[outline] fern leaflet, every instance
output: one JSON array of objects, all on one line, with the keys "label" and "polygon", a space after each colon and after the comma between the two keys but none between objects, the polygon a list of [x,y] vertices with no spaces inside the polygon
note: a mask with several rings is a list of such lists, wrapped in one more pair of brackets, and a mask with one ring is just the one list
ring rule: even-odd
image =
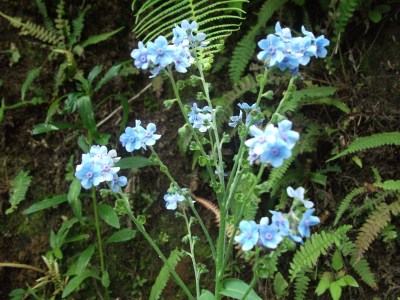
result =
[{"label": "fern leaflet", "polygon": [[[150,295],[149,298],[151,300],[156,300],[160,298],[161,294],[165,287],[169,279],[170,275],[168,268],[164,265],[162,269],[160,271],[151,289]],[[174,269],[178,263],[181,259],[179,255],[179,250],[175,249],[171,252],[171,253],[168,259],[168,261],[171,265]]]},{"label": "fern leaflet", "polygon": [[326,250],[334,244],[339,245],[341,240],[346,234],[348,230],[352,227],[348,225],[344,225],[332,233],[322,231],[321,233],[314,233],[296,252],[290,265],[290,279],[292,282],[296,278],[297,274],[301,273],[304,268],[307,267],[311,268],[315,265],[320,255],[322,254],[326,255]]},{"label": "fern leaflet", "polygon": [[400,204],[400,200],[399,200],[389,205],[384,202],[380,204],[373,213],[369,215],[366,221],[360,229],[355,243],[357,250],[357,260],[361,258],[366,250],[368,250],[371,244],[377,237],[382,229],[390,222],[391,218],[391,213],[398,216]]},{"label": "fern leaflet", "polygon": [[177,24],[181,24],[182,20],[196,21],[199,26],[199,31],[203,32],[207,34],[207,41],[211,42],[204,50],[204,54],[206,58],[211,58],[213,54],[221,49],[223,45],[223,40],[233,32],[240,28],[240,24],[244,17],[245,11],[237,7],[231,6],[229,4],[249,2],[246,0],[223,0],[211,2],[207,0],[184,0],[180,1],[170,0],[146,0],[136,12],[136,25],[133,31],[144,43],[153,40],[159,35],[163,35],[167,38],[171,36],[172,28]]},{"label": "fern leaflet", "polygon": [[386,180],[388,181],[375,183],[373,185],[376,187],[382,188],[383,190],[390,191],[400,191],[400,180]]},{"label": "fern leaflet", "polygon": [[363,187],[359,187],[361,188],[357,188],[353,189],[349,194],[348,193],[341,203],[337,211],[336,216],[334,223],[334,226],[337,226],[336,225],[341,218],[344,213],[349,206],[351,201],[357,196],[367,192],[367,190]]},{"label": "fern leaflet", "polygon": [[6,210],[6,214],[10,214],[12,213],[17,209],[19,204],[24,200],[28,189],[31,183],[31,181],[32,177],[28,175],[29,173],[21,170],[13,180],[11,183],[10,196],[9,203],[10,201],[11,207]]},{"label": "fern leaflet", "polygon": [[307,292],[309,285],[310,281],[310,277],[305,273],[307,273],[306,271],[302,271],[302,272],[296,275],[295,282],[295,291],[294,289],[295,296],[294,300],[302,300],[306,299]]},{"label": "fern leaflet", "polygon": [[349,154],[368,149],[375,148],[387,145],[393,145],[400,146],[400,132],[387,132],[383,133],[380,133],[365,137],[361,137],[352,142],[346,149],[328,160],[326,161],[328,162]]}]

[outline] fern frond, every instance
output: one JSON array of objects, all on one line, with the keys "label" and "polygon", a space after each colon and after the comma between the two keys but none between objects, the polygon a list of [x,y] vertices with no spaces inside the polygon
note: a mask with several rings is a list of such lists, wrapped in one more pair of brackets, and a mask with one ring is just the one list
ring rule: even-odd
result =
[{"label": "fern frond", "polygon": [[22,22],[21,18],[15,18],[7,15],[1,12],[0,11],[0,16],[1,16],[9,21],[11,25],[15,27],[20,29],[20,34],[23,35],[29,35],[33,37],[34,37],[42,42],[51,44],[52,45],[57,45],[58,41],[58,36],[56,35],[52,32],[41,26],[36,24],[29,21],[25,22],[27,23]]},{"label": "fern frond", "polygon": [[289,269],[291,283],[295,279],[298,274],[302,272],[303,269],[307,267],[312,268],[316,263],[320,255],[322,254],[326,255],[326,250],[334,244],[339,245],[341,239],[346,236],[347,231],[352,227],[348,225],[344,225],[332,233],[328,232],[314,233],[296,252],[290,265],[290,271]]},{"label": "fern frond", "polygon": [[77,43],[80,39],[84,26],[86,12],[90,9],[90,5],[88,5],[80,12],[77,18],[72,21],[72,31],[69,37],[68,38],[68,46],[71,47]]},{"label": "fern frond", "polygon": [[237,45],[233,51],[231,59],[229,66],[229,75],[231,82],[235,84],[239,82],[246,68],[254,54],[256,48],[256,44],[255,37],[260,33],[261,29],[265,27],[268,21],[272,16],[274,12],[281,8],[288,0],[266,0],[257,14],[258,18],[257,22],[241,40],[237,44]]},{"label": "fern frond", "polygon": [[36,4],[40,13],[42,14],[44,24],[46,29],[54,33],[56,32],[56,31],[53,24],[48,15],[47,9],[46,5],[43,0],[36,0]]},{"label": "fern frond", "polygon": [[378,169],[374,166],[371,167],[371,168],[376,182],[374,183],[380,183],[382,182],[382,178],[380,174]]},{"label": "fern frond", "polygon": [[336,213],[336,217],[334,222],[334,226],[336,226],[336,225],[341,218],[348,207],[349,207],[350,203],[356,196],[366,193],[368,191],[363,187],[353,189],[349,194],[348,193],[341,203]]},{"label": "fern frond", "polygon": [[350,113],[350,108],[340,100],[327,97],[323,97],[325,98],[321,98],[313,100],[307,100],[302,102],[302,105],[317,105],[315,104],[322,105],[328,105],[333,106],[345,113],[348,114]]},{"label": "fern frond", "polygon": [[383,190],[390,191],[400,191],[400,180],[388,180],[384,182],[379,182],[372,184],[376,187],[382,188]]},{"label": "fern frond", "polygon": [[219,40],[223,40],[233,32],[239,29],[240,23],[245,19],[241,15],[245,14],[245,11],[237,7],[229,6],[229,4],[236,3],[245,3],[249,0],[229,0],[215,1],[211,2],[207,0],[183,0],[179,1],[171,0],[146,0],[136,13],[136,25],[133,30],[138,37],[145,43],[149,41],[154,40],[157,36],[162,35],[168,38],[172,35],[172,29],[176,23],[180,25],[183,19],[197,22],[199,26],[199,31],[206,33],[207,37],[206,41],[210,42],[210,46],[217,46],[214,48],[208,48],[204,50],[205,57],[209,58],[223,45]]},{"label": "fern frond", "polygon": [[349,154],[373,148],[375,148],[387,145],[393,145],[400,146],[400,132],[387,132],[383,133],[380,133],[365,137],[361,137],[352,142],[346,149],[328,160],[326,161],[328,162]]},{"label": "fern frond", "polygon": [[294,299],[297,300],[302,300],[306,299],[306,297],[310,281],[310,276],[307,275],[307,272],[303,271],[302,272],[297,274],[294,285],[295,285],[294,290],[295,295]]},{"label": "fern frond", "polygon": [[387,226],[391,219],[391,212],[395,215],[399,214],[400,206],[400,200],[399,200],[389,205],[384,202],[377,206],[376,210],[371,213],[368,217],[366,221],[360,229],[355,243],[357,250],[357,260],[362,257],[365,251],[367,251],[372,243],[377,237],[382,229]]},{"label": "fern frond", "polygon": [[112,36],[120,32],[124,27],[120,27],[120,28],[110,32],[97,35],[93,36],[91,36],[86,40],[81,43],[80,42],[80,47],[84,48],[90,45],[93,45],[99,43],[108,39]]},{"label": "fern frond", "polygon": [[56,10],[57,15],[55,21],[54,19],[55,27],[56,29],[58,34],[60,43],[65,46],[65,38],[69,36],[70,34],[70,28],[68,20],[64,19],[63,18],[63,17],[65,13],[65,1],[63,0],[59,0]]},{"label": "fern frond", "polygon": [[21,100],[24,101],[25,99],[26,93],[32,84],[35,79],[40,75],[41,69],[40,67],[30,70],[21,88]]},{"label": "fern frond", "polygon": [[360,0],[340,0],[338,6],[336,15],[336,19],[334,23],[334,30],[335,36],[334,38],[339,44],[340,40],[340,34],[344,32],[347,25],[354,13],[357,8],[361,2]]},{"label": "fern frond", "polygon": [[12,213],[17,209],[19,204],[24,200],[28,189],[31,183],[31,181],[32,177],[28,175],[30,174],[29,173],[21,170],[17,175],[12,181],[11,184],[10,193],[10,197],[9,201],[11,205],[11,207],[6,210],[6,214],[10,214]]},{"label": "fern frond", "polygon": [[357,252],[355,245],[352,241],[349,240],[341,245],[341,250],[344,256],[351,256],[350,263],[351,266],[354,270],[360,277],[365,283],[375,290],[379,289],[377,284],[374,273],[371,270],[369,264],[365,258],[360,258],[357,262],[356,257],[356,250]]},{"label": "fern frond", "polygon": [[[165,287],[169,279],[170,275],[170,273],[166,265],[164,265],[160,271],[151,289],[151,290],[149,298],[151,300],[156,300],[160,298],[161,294]],[[173,268],[175,268],[180,260],[181,260],[181,258],[179,254],[180,253],[178,249],[174,249],[171,253],[168,259],[168,261]]]}]

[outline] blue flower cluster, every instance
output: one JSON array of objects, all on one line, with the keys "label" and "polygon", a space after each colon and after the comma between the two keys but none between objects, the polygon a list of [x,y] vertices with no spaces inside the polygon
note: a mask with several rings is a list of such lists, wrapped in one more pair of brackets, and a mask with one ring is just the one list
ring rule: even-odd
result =
[{"label": "blue flower cluster", "polygon": [[[255,106],[257,105],[256,104],[250,105],[244,102],[243,103],[239,103],[238,105],[241,110],[240,109],[239,115],[230,117],[231,122],[227,124],[231,127],[235,127],[239,125],[245,124],[248,125],[252,117],[253,117],[252,125],[257,125],[261,123],[263,121],[260,119],[258,119],[258,116],[261,112],[260,108]],[[243,112],[244,110],[246,116],[245,120],[246,120],[244,124],[243,122]]]},{"label": "blue flower cluster", "polygon": [[138,43],[138,49],[134,49],[131,53],[131,57],[135,60],[134,62],[136,67],[145,70],[150,69],[151,74],[150,78],[157,76],[161,70],[173,63],[177,72],[186,73],[188,68],[194,62],[194,58],[192,55],[196,48],[205,46],[209,43],[205,42],[206,37],[205,33],[197,32],[198,26],[196,22],[189,23],[186,19],[181,24],[181,26],[175,25],[173,32],[172,46],[170,45],[164,36],[157,37],[154,42],[148,42],[147,47],[141,42]]},{"label": "blue flower cluster", "polygon": [[141,121],[137,120],[135,122],[135,127],[126,127],[125,132],[119,137],[120,141],[125,148],[129,152],[142,148],[146,150],[146,146],[151,146],[155,144],[156,140],[160,139],[161,135],[155,133],[156,129],[156,125],[152,123],[149,123],[146,128],[141,126]]},{"label": "blue flower cluster", "polygon": [[171,187],[168,191],[168,193],[164,195],[164,199],[166,202],[166,208],[170,210],[176,210],[178,204],[182,202],[187,198],[194,202],[190,197],[189,194],[188,189],[184,188],[180,189],[178,189],[175,187]]},{"label": "blue flower cluster", "polygon": [[295,131],[291,130],[293,124],[288,120],[284,120],[278,123],[278,127],[276,127],[272,124],[269,124],[263,131],[253,124],[250,128],[250,132],[253,137],[246,141],[245,144],[249,149],[249,159],[251,165],[256,161],[263,163],[270,163],[274,167],[278,167],[282,165],[284,160],[291,156],[291,150],[299,139],[299,133]]},{"label": "blue flower cluster", "polygon": [[76,168],[75,176],[81,180],[81,184],[85,189],[89,189],[93,186],[98,186],[102,182],[108,181],[113,191],[118,192],[120,191],[120,187],[125,186],[127,182],[127,178],[123,176],[118,177],[117,173],[121,168],[113,166],[120,158],[114,149],[108,151],[106,146],[93,145],[91,148],[89,153],[82,155],[82,162]]},{"label": "blue flower cluster", "polygon": [[189,122],[194,126],[192,127],[197,129],[201,132],[206,132],[212,125],[212,115],[211,117],[212,110],[213,109],[208,106],[204,106],[201,110],[197,105],[198,104],[194,103],[191,108],[191,110],[188,115]]},{"label": "blue flower cluster", "polygon": [[[290,212],[287,215],[277,211],[270,211],[272,215],[271,221],[270,223],[269,218],[265,217],[261,219],[259,224],[253,221],[241,221],[239,225],[241,233],[235,237],[235,241],[242,244],[242,250],[247,251],[252,249],[256,245],[271,249],[276,249],[285,236],[299,243],[303,243],[303,238],[308,238],[311,234],[310,227],[319,224],[320,221],[318,217],[312,215],[316,209],[308,209],[308,207],[313,206],[313,202],[304,200],[304,188],[301,187],[295,190],[289,186],[288,191],[288,196],[295,198]],[[303,214],[302,209],[294,209],[298,207],[298,203],[303,203],[306,210]]]},{"label": "blue flower cluster", "polygon": [[322,58],[326,57],[328,51],[324,48],[331,42],[322,35],[315,38],[314,33],[307,31],[302,25],[302,32],[305,37],[292,37],[291,32],[289,28],[281,28],[280,23],[277,21],[275,28],[275,34],[269,34],[266,39],[263,39],[258,42],[258,46],[263,50],[257,55],[258,59],[266,63],[266,67],[269,68],[276,66],[282,71],[289,69],[293,75],[297,74],[300,65],[307,65],[309,62],[311,57]]}]

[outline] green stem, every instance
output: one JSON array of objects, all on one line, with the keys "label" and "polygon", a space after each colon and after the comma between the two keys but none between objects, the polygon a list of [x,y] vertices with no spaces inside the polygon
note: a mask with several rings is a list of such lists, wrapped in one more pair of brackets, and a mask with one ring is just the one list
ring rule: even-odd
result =
[{"label": "green stem", "polygon": [[[102,241],[100,226],[98,212],[98,206],[96,197],[96,193],[94,187],[92,187],[92,196],[95,221],[95,225],[96,229],[98,246],[100,259],[100,265],[102,273],[103,275],[106,270],[104,261],[104,257]],[[109,292],[107,287],[105,287],[106,295],[106,299],[109,299]]]},{"label": "green stem", "polygon": [[[213,242],[205,225],[193,204],[191,199],[187,199],[187,201],[194,214],[200,225],[207,240],[214,259],[216,258],[216,250],[214,246]],[[170,173],[168,168],[161,160],[158,154],[157,154],[152,146],[149,147],[152,152],[152,154],[156,156],[161,169],[163,173],[167,176],[173,185],[178,189],[181,194],[183,194],[182,190],[177,183]]]},{"label": "green stem", "polygon": [[[233,227],[232,235],[230,238],[228,246],[226,249],[226,253],[225,258],[223,265],[223,268],[225,268],[233,245],[234,238],[240,222],[242,214],[243,214],[244,208],[251,194],[247,194],[245,198],[244,198],[241,206],[240,209],[237,220],[235,220],[234,229]],[[260,168],[256,179],[253,183],[249,190],[249,191],[253,191],[256,186],[259,182],[264,171],[266,166],[265,164],[262,164]]]},{"label": "green stem", "polygon": [[160,249],[154,241],[147,233],[145,229],[141,223],[136,219],[131,210],[130,205],[127,199],[123,198],[122,200],[123,200],[125,206],[125,210],[128,216],[134,223],[138,229],[153,248],[164,263],[167,267],[169,271],[178,285],[180,286],[187,296],[189,300],[193,300],[195,299],[185,284],[180,277],[176,272],[174,268],[169,262]]},{"label": "green stem", "polygon": [[190,258],[191,258],[195,276],[196,291],[196,295],[198,299],[200,296],[200,273],[197,267],[197,266],[195,258],[195,252],[194,248],[195,242],[193,239],[191,231],[191,221],[189,221],[186,214],[185,209],[182,210],[182,211],[185,221],[187,228],[189,241],[190,251]]},{"label": "green stem", "polygon": [[249,294],[252,290],[254,286],[257,282],[259,277],[258,276],[258,272],[259,256],[260,247],[256,246],[255,259],[253,272],[254,272],[253,278],[250,284],[247,289],[242,298],[242,300],[245,300]]},{"label": "green stem", "polygon": [[[176,83],[171,70],[167,68],[167,74],[169,78],[180,109],[183,116],[187,125],[188,125],[194,138],[196,142],[199,147],[201,153],[205,158],[207,155],[199,138],[197,133],[194,129],[188,118],[187,113],[182,102]],[[209,162],[207,162],[206,167],[209,174],[211,178],[212,185],[216,188],[218,186],[214,172]],[[221,197],[221,192],[217,192],[217,198],[220,205]]]}]

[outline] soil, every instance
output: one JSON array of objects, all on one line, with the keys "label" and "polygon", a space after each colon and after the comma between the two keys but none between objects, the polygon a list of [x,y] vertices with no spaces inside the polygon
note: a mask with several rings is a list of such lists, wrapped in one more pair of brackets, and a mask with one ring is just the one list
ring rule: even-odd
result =
[{"label": "soil", "polygon": [[[0,54],[0,79],[4,81],[0,89],[0,96],[9,105],[19,102],[21,85],[32,68],[40,66],[43,71],[33,86],[42,88],[47,98],[45,103],[6,111],[0,127],[0,262],[16,262],[46,268],[41,257],[50,249],[49,238],[51,230],[58,230],[63,221],[74,216],[66,203],[33,215],[21,215],[22,211],[37,201],[68,192],[69,182],[65,181],[68,163],[72,157],[73,166],[79,163],[81,151],[77,145],[77,132],[69,130],[33,135],[34,124],[44,123],[49,106],[56,100],[52,94],[53,78],[61,59],[51,61],[47,55],[49,51],[31,38],[18,35],[16,30],[0,17],[0,51],[9,49],[12,42],[22,54],[19,61],[11,65],[9,54]],[[321,143],[313,158],[315,167],[323,165],[335,144],[342,149],[357,137],[383,132],[400,131],[400,60],[399,56],[400,36],[399,7],[393,7],[390,13],[378,24],[371,24],[366,34],[362,21],[350,25],[355,27],[345,36],[336,59],[341,61],[340,67],[330,76],[322,64],[315,64],[305,76],[305,80],[331,85],[338,89],[337,95],[353,110],[349,115],[338,115],[336,110],[328,108],[325,115],[313,108],[302,111],[305,115],[330,119],[332,126],[337,125],[339,130]],[[177,151],[178,130],[184,121],[176,109],[167,110],[161,102],[173,96],[167,85],[158,79],[146,92],[131,103],[128,124],[133,125],[136,119],[157,124],[157,133],[163,135],[157,146],[160,156],[178,182],[186,188],[199,181],[196,193],[214,201],[210,188],[201,181],[202,173],[196,169],[192,170],[192,157]],[[125,26],[121,32],[101,44],[89,47],[77,62],[86,75],[96,65],[102,65],[104,71],[119,62],[131,59],[128,55],[137,42],[131,30],[134,21],[129,1],[82,1],[74,0],[67,3],[67,15],[76,16],[83,5],[91,4],[84,31],[85,37]],[[162,198],[169,186],[169,180],[155,167],[148,167],[128,174],[134,212],[147,217],[146,229],[158,240],[164,253],[168,253],[181,243],[182,233],[173,214],[166,214]],[[155,253],[150,251],[144,239],[139,234],[132,243],[107,248],[106,259],[120,258],[109,268],[113,278],[113,296],[120,299],[146,299],[161,266]],[[342,175],[330,177],[325,192],[332,201],[317,204],[317,211],[328,213],[324,225],[331,226],[339,203],[353,188],[373,183],[371,167],[376,165],[383,179],[400,179],[400,147],[383,147],[359,154],[364,168],[359,167],[347,157],[338,161]],[[378,279],[379,290],[375,291],[362,284],[360,289],[347,291],[343,299],[396,299],[400,294],[400,262],[398,258],[399,237],[389,244],[377,239],[365,255]],[[112,95],[123,95],[128,99],[139,93],[150,81],[147,77],[137,73],[116,78],[96,95],[96,121],[102,120],[121,105],[117,97],[111,97],[112,101],[101,101]],[[12,268],[0,268],[0,299],[6,299],[13,289],[33,286],[40,274],[31,270]],[[11,181],[20,170],[28,171],[33,179],[25,200],[13,214],[6,215]],[[29,17],[31,21],[42,22],[33,2],[2,0],[0,10],[12,16]],[[101,132],[111,134],[110,143],[122,157],[128,154],[118,144],[118,131],[123,115],[118,113],[100,127]],[[222,70],[211,78],[217,92],[226,92],[227,70]],[[176,270],[186,282],[193,282],[193,274],[187,269],[191,264],[186,256]],[[213,236],[217,234],[213,214],[202,208],[198,208]],[[163,295],[164,299],[184,299],[173,282]],[[56,120],[77,123],[77,115],[59,114]],[[200,263],[209,264],[211,260],[201,244],[199,250]],[[62,86],[59,95],[63,95],[74,87],[72,80]],[[357,228],[361,226],[364,218],[343,220]],[[92,206],[84,202],[84,214],[92,215]],[[73,255],[80,250],[70,246],[63,255]],[[46,1],[49,12],[55,13],[55,2]],[[214,273],[205,274],[212,290]],[[247,276],[251,266],[242,268],[242,276]],[[90,299],[96,296],[82,294],[79,299]],[[132,226],[128,220],[122,219],[122,226]],[[93,229],[89,241],[96,241]],[[393,224],[399,228],[399,221],[394,219]],[[232,39],[241,38],[236,33]]]}]

